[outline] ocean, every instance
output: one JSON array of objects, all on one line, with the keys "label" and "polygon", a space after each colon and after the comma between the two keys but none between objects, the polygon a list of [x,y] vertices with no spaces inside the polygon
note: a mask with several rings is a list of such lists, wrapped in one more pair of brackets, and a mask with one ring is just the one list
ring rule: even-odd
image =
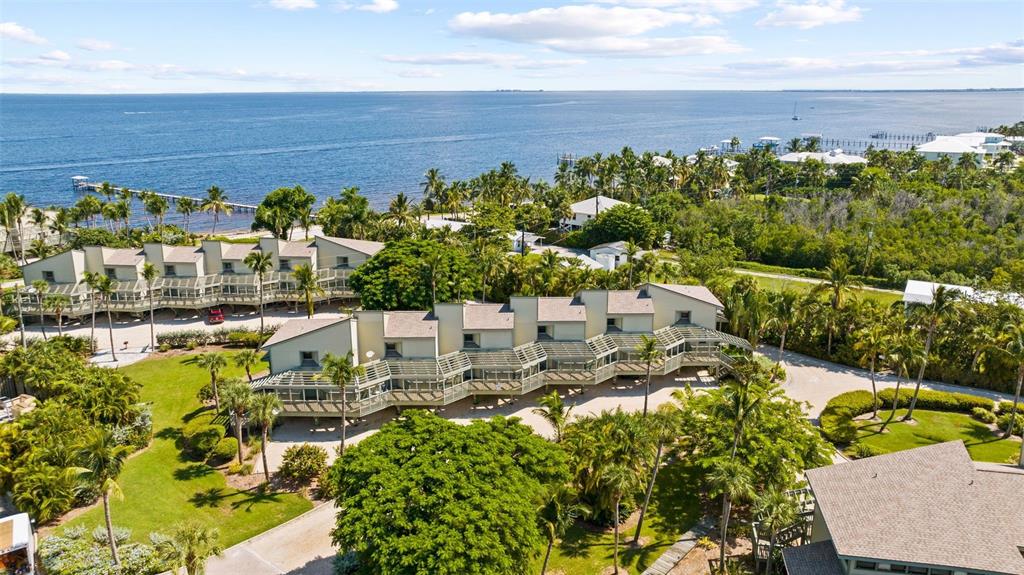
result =
[{"label": "ocean", "polygon": [[[436,166],[449,179],[470,177],[509,160],[530,178],[551,180],[560,154],[613,153],[628,145],[636,151],[655,150],[686,154],[737,135],[746,144],[765,134],[787,139],[811,132],[829,138],[867,141],[873,132],[912,134],[960,132],[1024,120],[1024,91],[982,91],[978,92],[511,92],[140,95],[0,95],[0,192],[19,191],[34,205],[67,205],[76,201],[70,178],[78,174],[102,181],[171,193],[199,196],[215,183],[234,201],[254,204],[275,187],[300,184],[322,199],[355,185],[379,208],[400,191],[418,199],[425,170]],[[801,120],[792,121],[794,106]]]}]

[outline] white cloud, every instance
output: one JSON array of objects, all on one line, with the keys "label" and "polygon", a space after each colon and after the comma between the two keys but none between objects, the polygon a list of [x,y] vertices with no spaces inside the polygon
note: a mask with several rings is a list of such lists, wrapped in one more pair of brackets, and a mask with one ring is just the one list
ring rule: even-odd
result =
[{"label": "white cloud", "polygon": [[853,6],[847,7],[844,0],[811,0],[802,4],[784,0],[776,3],[776,9],[757,22],[758,27],[795,27],[801,29],[809,29],[828,24],[832,24],[859,21],[862,15],[862,11],[859,7]]},{"label": "white cloud", "polygon": [[427,68],[423,69],[413,68],[415,69],[403,70],[397,73],[398,76],[406,78],[421,78],[432,79],[441,78],[442,74],[435,70]]},{"label": "white cloud", "polygon": [[687,37],[658,37],[654,38],[640,37],[604,37],[578,40],[570,39],[549,41],[545,44],[552,48],[566,52],[586,54],[600,54],[621,57],[666,57],[703,54],[722,54],[744,52],[744,48],[726,37],[720,36],[689,36]]},{"label": "white cloud", "polygon": [[319,7],[316,0],[270,0],[270,6],[282,10],[295,11],[305,9],[311,9]]},{"label": "white cloud", "polygon": [[84,38],[79,40],[76,44],[78,48],[89,51],[110,51],[115,49],[116,45],[112,42],[91,38]]},{"label": "white cloud", "polygon": [[706,25],[719,22],[714,17],[680,12],[671,12],[650,8],[609,7],[593,5],[569,5],[556,8],[542,8],[520,13],[465,12],[456,15],[449,23],[451,29],[460,34],[522,42],[535,42],[542,43],[546,41],[614,36],[632,36],[677,24]]},{"label": "white cloud", "polygon": [[57,61],[61,61],[61,62],[70,60],[70,55],[66,52],[59,50],[54,50],[40,56],[40,59],[46,60]]},{"label": "white cloud", "polygon": [[670,9],[681,9],[690,10],[702,13],[729,13],[742,11],[759,5],[758,0],[598,0],[603,3],[649,8]]},{"label": "white cloud", "polygon": [[355,8],[359,10],[377,13],[387,13],[398,9],[400,4],[395,0],[372,0],[368,3]]},{"label": "white cloud", "polygon": [[381,56],[383,60],[392,63],[432,66],[451,66],[472,65],[489,66],[501,68],[531,69],[560,68],[581,65],[587,61],[580,59],[533,59],[516,54],[474,52],[455,52],[451,53],[429,54],[410,56],[387,55]]},{"label": "white cloud", "polygon": [[46,39],[38,35],[31,29],[20,25],[15,22],[0,22],[0,38],[5,38],[13,40],[32,44],[41,45],[48,43]]}]

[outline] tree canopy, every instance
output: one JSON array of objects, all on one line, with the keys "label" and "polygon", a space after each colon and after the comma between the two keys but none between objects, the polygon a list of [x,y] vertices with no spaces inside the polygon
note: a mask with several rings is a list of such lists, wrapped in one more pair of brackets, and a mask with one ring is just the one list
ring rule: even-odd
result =
[{"label": "tree canopy", "polygon": [[351,286],[360,294],[363,307],[367,309],[394,310],[426,310],[431,308],[434,302],[457,301],[470,296],[474,291],[476,271],[465,249],[446,245],[436,241],[408,239],[391,243],[359,267],[351,276]]},{"label": "tree canopy", "polygon": [[252,225],[253,230],[265,229],[269,231],[276,237],[280,239],[288,239],[292,228],[295,223],[303,218],[303,214],[311,210],[316,201],[316,197],[299,185],[292,187],[284,187],[278,188],[266,195],[257,208]]}]

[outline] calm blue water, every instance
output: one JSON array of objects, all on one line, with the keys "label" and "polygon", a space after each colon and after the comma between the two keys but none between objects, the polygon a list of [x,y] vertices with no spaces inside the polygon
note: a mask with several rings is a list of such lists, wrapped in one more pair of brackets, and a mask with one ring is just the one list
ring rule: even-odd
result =
[{"label": "calm blue water", "polygon": [[[891,92],[869,93],[650,92],[476,93],[257,94],[84,96],[0,95],[0,192],[19,191],[36,205],[73,203],[70,176],[77,175],[166,192],[199,195],[213,183],[225,189],[231,199],[254,203],[275,187],[299,183],[321,198],[338,192],[342,187],[357,186],[378,206],[402,190],[418,197],[422,173],[436,166],[449,178],[470,177],[507,159],[533,178],[551,179],[559,153],[610,153],[627,144],[638,151],[671,149],[682,154],[736,135],[746,142],[768,134],[785,139],[805,133],[822,133],[825,137],[866,139],[872,131],[950,133],[1024,119],[1024,92]],[[790,120],[795,101],[802,121]]]}]

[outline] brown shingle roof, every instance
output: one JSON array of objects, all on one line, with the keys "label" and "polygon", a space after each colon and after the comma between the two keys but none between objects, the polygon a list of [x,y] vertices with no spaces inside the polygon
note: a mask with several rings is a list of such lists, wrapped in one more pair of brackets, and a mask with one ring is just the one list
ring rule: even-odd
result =
[{"label": "brown shingle roof", "polygon": [[585,321],[585,306],[580,304],[570,297],[537,297],[538,321],[544,322],[555,321]]},{"label": "brown shingle roof", "polygon": [[142,251],[138,249],[108,248],[102,248],[103,262],[105,265],[126,266],[133,266],[145,259]]},{"label": "brown shingle roof", "polygon": [[393,338],[426,338],[435,337],[437,333],[437,321],[429,312],[417,311],[392,311],[384,313],[384,337]]},{"label": "brown shingle roof", "polygon": [[316,251],[312,243],[308,242],[279,241],[278,245],[279,249],[279,257],[296,257],[311,258],[315,255]]},{"label": "brown shingle roof", "polygon": [[281,326],[262,347],[266,348],[279,343],[299,337],[342,322],[347,321],[350,317],[333,318],[292,319],[288,321]]},{"label": "brown shingle roof", "polygon": [[701,301],[724,309],[724,306],[710,290],[704,286],[696,285],[662,284],[649,284],[699,301]]},{"label": "brown shingle roof", "polygon": [[497,304],[467,303],[463,306],[463,330],[493,330],[514,329],[514,315],[507,304]]},{"label": "brown shingle roof", "polygon": [[221,242],[221,258],[228,260],[243,260],[249,253],[258,248],[258,244],[251,244],[243,243],[235,244],[233,243]]},{"label": "brown shingle roof", "polygon": [[653,314],[654,310],[653,305],[653,300],[648,296],[642,296],[640,290],[608,290],[607,314]]},{"label": "brown shingle roof", "polygon": [[163,260],[167,263],[197,263],[202,256],[201,248],[189,246],[164,246]]},{"label": "brown shingle roof", "polygon": [[806,475],[839,556],[876,559],[1013,575],[1024,573],[1024,559],[1017,547],[1024,543],[1024,474],[977,470],[961,440],[928,446],[807,471]]}]

